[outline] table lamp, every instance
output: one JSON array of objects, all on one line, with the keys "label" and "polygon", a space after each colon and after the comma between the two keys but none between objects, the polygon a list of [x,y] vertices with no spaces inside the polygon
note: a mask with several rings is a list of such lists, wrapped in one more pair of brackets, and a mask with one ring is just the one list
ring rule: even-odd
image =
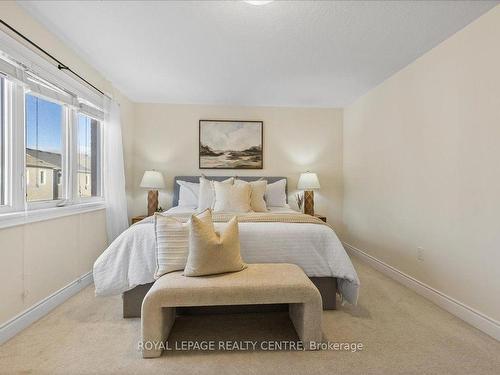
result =
[{"label": "table lamp", "polygon": [[297,186],[298,190],[304,190],[304,214],[314,215],[314,194],[313,189],[319,189],[320,185],[318,177],[316,173],[311,172],[307,171],[309,172],[301,173]]},{"label": "table lamp", "polygon": [[165,184],[163,176],[160,172],[153,170],[146,170],[144,174],[139,187],[145,188],[149,188],[148,199],[148,216],[153,215],[157,211],[158,207],[158,189],[164,188]]}]

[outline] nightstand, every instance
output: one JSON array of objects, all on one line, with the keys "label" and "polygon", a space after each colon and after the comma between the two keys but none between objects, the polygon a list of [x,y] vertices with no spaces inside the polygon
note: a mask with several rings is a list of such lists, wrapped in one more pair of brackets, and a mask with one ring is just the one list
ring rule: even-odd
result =
[{"label": "nightstand", "polygon": [[326,216],[318,215],[320,214],[315,214],[314,216],[318,218],[324,222],[325,222],[326,224],[327,220]]},{"label": "nightstand", "polygon": [[131,222],[132,220],[132,225],[146,218],[148,216],[144,215],[139,215],[141,216],[132,217]]}]

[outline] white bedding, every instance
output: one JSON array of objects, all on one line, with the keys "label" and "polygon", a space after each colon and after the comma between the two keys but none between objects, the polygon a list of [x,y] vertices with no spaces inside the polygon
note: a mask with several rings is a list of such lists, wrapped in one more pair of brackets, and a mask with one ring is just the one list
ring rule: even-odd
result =
[{"label": "white bedding", "polygon": [[[292,263],[301,267],[309,277],[337,277],[339,292],[346,301],[356,305],[358,295],[359,281],[354,267],[334,231],[329,226],[306,223],[262,223],[244,222],[239,224],[241,251],[244,261],[248,263]],[[119,294],[138,285],[153,282],[156,265],[155,254],[155,239],[153,218],[150,217],[130,227],[114,240],[95,262],[93,270],[96,294],[102,296]],[[195,209],[178,206],[166,211],[166,215],[184,216],[192,214]],[[290,207],[270,208],[270,212],[278,212],[291,211]],[[215,223],[217,230],[221,230],[227,223]]]}]

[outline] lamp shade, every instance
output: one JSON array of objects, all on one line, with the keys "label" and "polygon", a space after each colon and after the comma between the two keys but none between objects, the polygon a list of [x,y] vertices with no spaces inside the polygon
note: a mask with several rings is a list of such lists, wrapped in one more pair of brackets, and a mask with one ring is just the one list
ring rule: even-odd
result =
[{"label": "lamp shade", "polygon": [[316,173],[310,172],[301,173],[297,186],[297,189],[302,190],[320,189],[320,185],[318,177]]},{"label": "lamp shade", "polygon": [[163,176],[160,172],[153,170],[149,170],[144,172],[144,174],[140,184],[140,187],[145,188],[156,189],[160,189],[165,187],[165,184]]}]

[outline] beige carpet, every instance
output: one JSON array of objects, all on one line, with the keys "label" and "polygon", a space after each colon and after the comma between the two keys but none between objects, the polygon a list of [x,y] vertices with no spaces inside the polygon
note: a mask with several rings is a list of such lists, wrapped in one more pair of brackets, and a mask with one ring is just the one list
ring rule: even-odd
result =
[{"label": "beige carpet", "polygon": [[[355,308],[345,306],[336,311],[324,312],[324,333],[330,342],[362,342],[365,350],[356,353],[333,351],[302,352],[298,351],[230,351],[201,352],[171,351],[157,359],[144,360],[136,349],[140,328],[139,319],[121,319],[121,297],[94,298],[92,286],[86,289],[20,334],[0,347],[0,374],[133,374],[165,372],[169,374],[282,374],[500,374],[500,343],[449,314],[408,289],[354,259],[362,284],[359,306]],[[171,339],[177,342],[186,340],[297,340],[296,335],[286,313],[229,315],[185,317],[179,319],[174,327]]]}]

